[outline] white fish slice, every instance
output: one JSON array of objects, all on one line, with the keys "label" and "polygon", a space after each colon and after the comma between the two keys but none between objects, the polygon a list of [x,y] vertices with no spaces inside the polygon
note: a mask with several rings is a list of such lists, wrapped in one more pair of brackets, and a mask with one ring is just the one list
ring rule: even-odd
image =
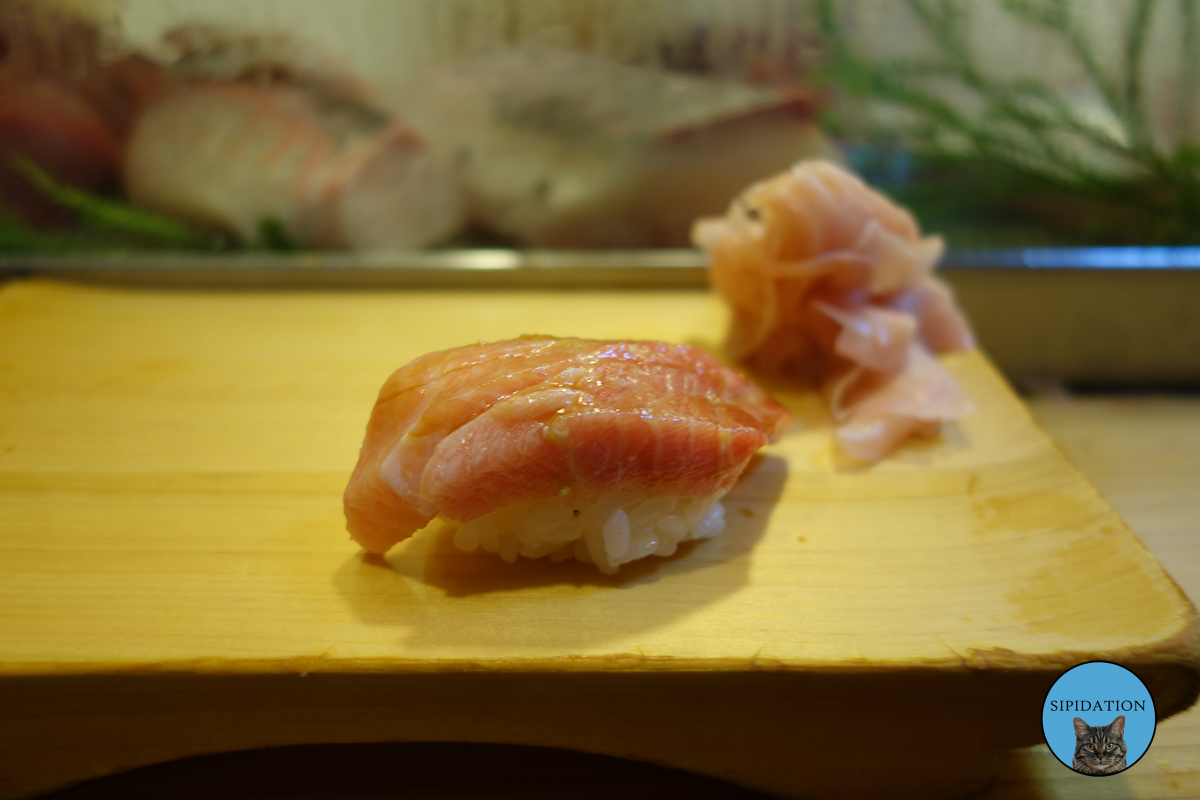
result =
[{"label": "white fish slice", "polygon": [[748,183],[778,171],[799,158],[832,154],[832,148],[813,122],[812,101],[801,95],[736,83],[621,65],[603,58],[553,49],[514,49],[434,68],[421,75],[402,95],[402,113],[456,169],[479,223],[524,243],[550,247],[598,247],[687,246],[690,223],[699,215],[721,213],[729,199]]},{"label": "white fish slice", "polygon": [[[127,192],[133,201],[152,209],[226,230],[246,241],[258,240],[266,223],[277,225],[288,238],[304,246],[363,249],[420,247],[438,242],[460,229],[465,219],[465,202],[450,173],[437,164],[424,141],[409,128],[378,109],[358,82],[332,69],[325,78],[308,64],[286,71],[273,59],[254,69],[259,52],[251,47],[242,58],[218,62],[219,70],[190,51],[175,71],[186,79],[152,103],[140,117],[129,143],[124,175]],[[221,78],[204,77],[208,69]]]}]

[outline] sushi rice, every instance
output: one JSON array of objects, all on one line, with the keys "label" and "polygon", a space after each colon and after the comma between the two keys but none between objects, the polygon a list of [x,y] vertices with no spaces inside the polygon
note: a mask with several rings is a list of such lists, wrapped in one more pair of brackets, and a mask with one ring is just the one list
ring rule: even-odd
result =
[{"label": "sushi rice", "polygon": [[652,555],[671,556],[682,541],[706,539],[718,535],[725,528],[724,507],[720,501],[723,491],[706,497],[654,495],[643,492],[609,491],[589,499],[580,492],[566,491],[552,498],[514,502],[474,520],[459,524],[452,541],[459,550],[472,552],[478,549],[500,556],[511,563],[519,556],[534,558],[548,557],[556,562],[572,558],[595,565],[606,574],[615,574],[621,564]]}]

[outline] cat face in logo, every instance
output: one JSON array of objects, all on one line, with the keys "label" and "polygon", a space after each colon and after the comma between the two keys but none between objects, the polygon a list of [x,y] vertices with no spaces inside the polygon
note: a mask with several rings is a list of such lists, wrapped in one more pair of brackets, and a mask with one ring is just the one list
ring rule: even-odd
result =
[{"label": "cat face in logo", "polygon": [[1125,715],[1119,715],[1108,726],[1089,726],[1082,718],[1075,717],[1073,721],[1076,735],[1076,744],[1072,768],[1078,772],[1090,775],[1106,775],[1116,773],[1126,769],[1126,747],[1123,737],[1125,722]]}]

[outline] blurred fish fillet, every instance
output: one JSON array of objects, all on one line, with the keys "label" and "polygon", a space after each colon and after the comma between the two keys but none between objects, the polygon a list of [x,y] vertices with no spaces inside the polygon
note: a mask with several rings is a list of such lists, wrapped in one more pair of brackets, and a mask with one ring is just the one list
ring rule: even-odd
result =
[{"label": "blurred fish fillet", "polygon": [[516,49],[433,68],[420,76],[405,90],[400,101],[404,116],[455,167],[470,200],[476,222],[521,242],[544,247],[614,247],[687,246],[691,222],[698,216],[719,213],[741,188],[802,158],[832,155],[832,148],[813,121],[814,101],[805,94],[618,64],[603,58],[554,49]]},{"label": "blurred fish fillet", "polygon": [[33,224],[48,225],[67,222],[68,216],[10,166],[17,156],[31,160],[57,180],[89,191],[115,186],[120,170],[124,139],[145,96],[156,89],[159,69],[151,61],[123,52],[102,27],[90,19],[49,4],[12,0],[0,0],[0,203],[5,211]]},{"label": "blurred fish fillet", "polygon": [[438,165],[423,140],[408,127],[375,107],[356,84],[333,77],[324,81],[274,68],[266,77],[247,67],[246,76],[228,80],[188,76],[144,111],[133,132],[127,152],[124,179],[129,198],[142,206],[229,231],[245,241],[256,241],[268,226],[276,226],[290,240],[303,246],[363,249],[420,247],[438,242],[458,230],[464,221],[465,203],[450,174]]}]

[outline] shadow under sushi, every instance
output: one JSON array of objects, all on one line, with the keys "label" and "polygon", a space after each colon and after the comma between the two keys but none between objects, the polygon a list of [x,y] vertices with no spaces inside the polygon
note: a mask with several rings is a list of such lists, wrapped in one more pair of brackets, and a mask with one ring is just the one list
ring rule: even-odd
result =
[{"label": "shadow under sushi", "polygon": [[788,465],[782,457],[758,455],[725,499],[726,529],[714,539],[683,544],[672,557],[650,557],[622,565],[617,575],[604,575],[593,565],[570,560],[558,563],[522,558],[511,564],[492,554],[459,552],[452,543],[454,524],[436,522],[383,557],[359,553],[350,557],[334,575],[335,586],[354,612],[368,624],[408,628],[411,641],[435,647],[545,646],[556,651],[573,644],[588,644],[666,625],[741,589],[749,579],[750,553],[763,536],[787,479]]}]

